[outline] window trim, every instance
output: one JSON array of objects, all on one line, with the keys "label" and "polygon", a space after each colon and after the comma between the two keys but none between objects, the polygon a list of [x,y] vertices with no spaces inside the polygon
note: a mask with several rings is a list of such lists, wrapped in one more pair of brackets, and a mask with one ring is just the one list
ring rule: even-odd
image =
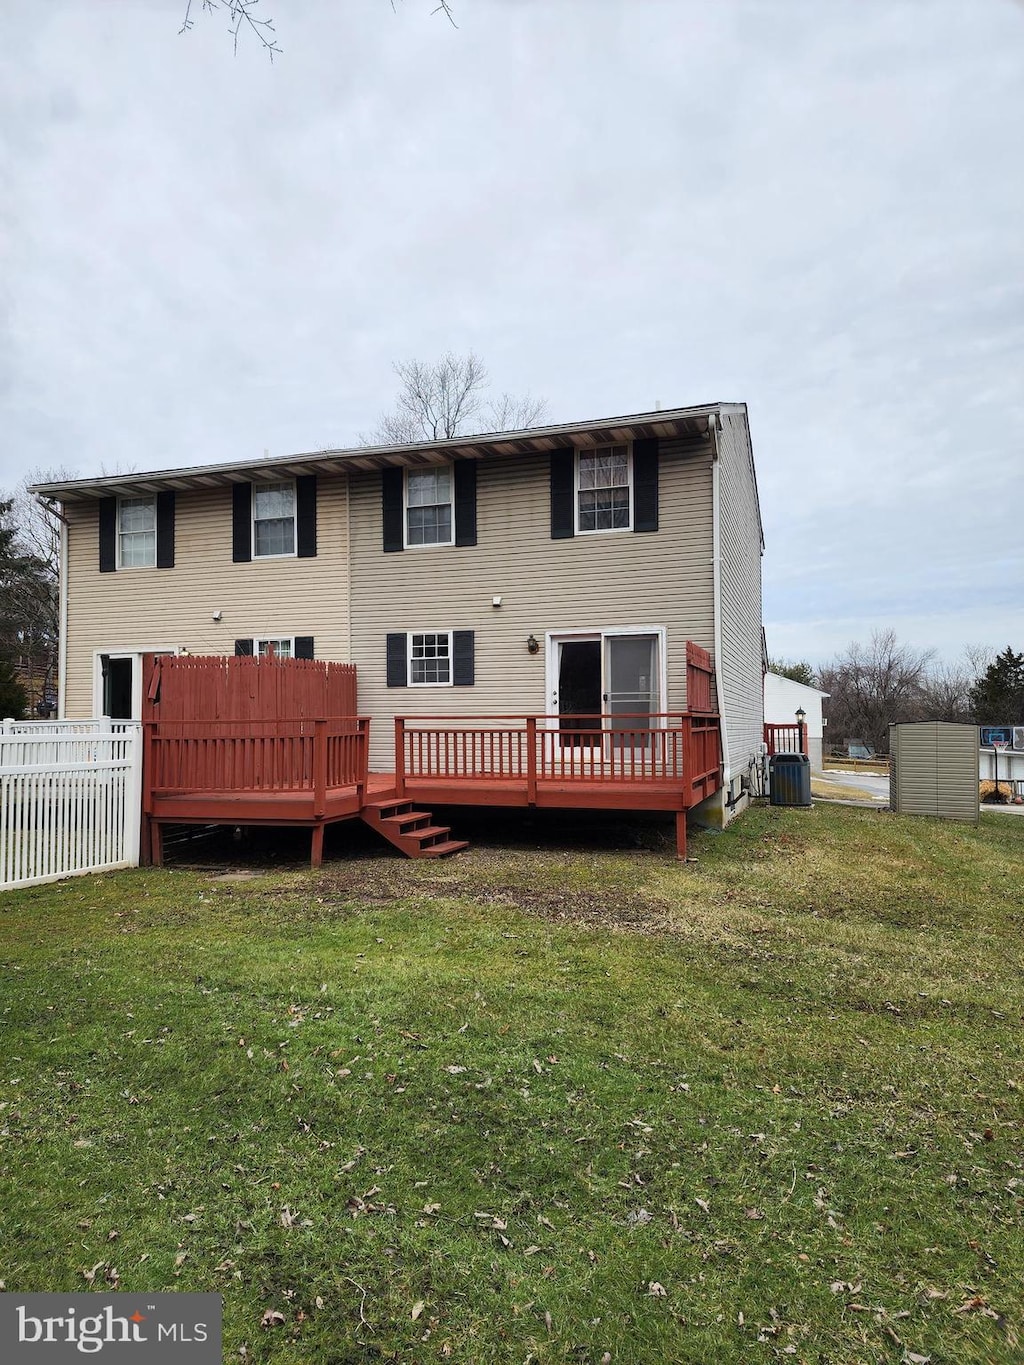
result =
[{"label": "window trim", "polygon": [[[633,441],[613,442],[606,446],[598,446],[574,449],[573,474],[573,527],[575,536],[582,536],[616,534],[633,531],[635,518],[635,491],[633,449]],[[625,447],[627,458],[628,519],[627,525],[619,527],[597,528],[590,530],[580,529],[580,495],[581,491],[580,484],[580,456],[595,454],[597,450],[614,448],[620,446]]]},{"label": "window trim", "polygon": [[[136,496],[118,496],[116,500],[115,543],[115,562],[117,572],[156,568],[158,557],[159,516],[156,494],[143,494]],[[126,502],[147,502],[151,504],[153,512],[152,545],[152,559],[144,564],[124,564],[122,556],[122,534],[140,534],[136,532],[123,532],[121,524],[122,505]]]},{"label": "window trim", "polygon": [[[456,497],[454,464],[450,462],[437,465],[427,465],[412,469],[407,468],[403,470],[402,490],[402,526],[403,548],[407,550],[428,550],[436,548],[455,545],[456,529],[455,521],[456,513]],[[409,507],[408,492],[409,478],[410,474],[433,472],[441,469],[447,469],[449,476],[449,490],[450,526],[449,539],[427,542],[411,543],[409,539],[409,523],[408,519]],[[419,634],[444,632],[415,632]],[[431,505],[440,506],[445,505],[439,503]]]},{"label": "window trim", "polygon": [[[298,496],[295,477],[289,480],[274,480],[263,483],[253,482],[250,486],[250,550],[251,560],[282,560],[286,558],[296,558],[298,549]],[[292,518],[292,550],[270,554],[257,553],[256,536],[256,496],[258,491],[265,491],[269,488],[286,486],[291,488],[293,505]],[[260,520],[276,520],[272,518],[260,518]]]},{"label": "window trim", "polygon": [[[450,630],[426,630],[406,631],[406,686],[418,688],[449,688],[454,686],[454,632]],[[416,682],[413,678],[413,637],[431,635],[436,637],[445,636],[448,642],[448,668],[449,676],[447,682]]]}]

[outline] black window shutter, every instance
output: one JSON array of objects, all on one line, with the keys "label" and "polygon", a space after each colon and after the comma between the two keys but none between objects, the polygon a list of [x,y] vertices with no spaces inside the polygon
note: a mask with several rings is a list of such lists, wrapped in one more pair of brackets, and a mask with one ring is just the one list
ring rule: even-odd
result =
[{"label": "black window shutter", "polygon": [[550,494],[551,538],[572,538],[574,534],[574,475],[575,453],[572,447],[553,450],[550,456]]},{"label": "black window shutter", "polygon": [[387,634],[387,687],[404,687],[408,685],[407,653],[407,637],[405,632]]},{"label": "black window shutter", "polygon": [[455,686],[474,686],[474,631],[453,631],[453,660],[452,681]]},{"label": "black window shutter", "polygon": [[303,636],[301,637],[294,637],[294,657],[298,659],[314,659],[314,637],[310,636]]},{"label": "black window shutter", "polygon": [[253,641],[251,638],[235,639],[235,655],[251,657],[253,654]]},{"label": "black window shutter", "polygon": [[296,477],[297,557],[315,557],[317,553],[317,529],[316,525],[317,507],[317,475],[308,475]]},{"label": "black window shutter", "polygon": [[252,508],[252,485],[246,482],[232,484],[232,509],[233,517],[232,540],[232,562],[249,562],[252,557],[251,549],[252,541],[251,516]]},{"label": "black window shutter", "polygon": [[116,570],[117,499],[113,497],[101,499],[99,503],[99,572],[112,572]]},{"label": "black window shutter", "polygon": [[477,542],[477,466],[474,460],[457,461],[454,466],[455,546],[475,546]]},{"label": "black window shutter", "polygon": [[175,567],[175,494],[172,490],[157,493],[156,500],[156,567],[163,569]]},{"label": "black window shutter", "polygon": [[633,530],[637,532],[657,532],[659,524],[659,442],[657,438],[633,441]]},{"label": "black window shutter", "polygon": [[401,468],[386,468],[382,473],[383,551],[387,552],[402,551],[404,547],[403,505],[404,473]]}]

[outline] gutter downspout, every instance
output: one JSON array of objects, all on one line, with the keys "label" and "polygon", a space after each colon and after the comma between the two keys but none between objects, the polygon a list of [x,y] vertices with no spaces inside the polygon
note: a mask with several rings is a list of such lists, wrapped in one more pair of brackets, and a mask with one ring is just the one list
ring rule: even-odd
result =
[{"label": "gutter downspout", "polygon": [[721,545],[720,522],[721,507],[720,488],[720,459],[717,435],[718,421],[716,414],[712,413],[708,415],[708,432],[712,447],[713,539],[714,664],[716,688],[718,696],[720,729],[723,769],[723,786],[728,797],[731,774],[725,696],[722,673],[721,567]]}]

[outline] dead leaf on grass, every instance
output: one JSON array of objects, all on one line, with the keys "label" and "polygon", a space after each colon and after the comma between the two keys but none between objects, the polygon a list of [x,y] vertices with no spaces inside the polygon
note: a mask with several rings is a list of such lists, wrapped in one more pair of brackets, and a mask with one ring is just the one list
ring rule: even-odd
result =
[{"label": "dead leaf on grass", "polygon": [[278,1326],[283,1326],[285,1322],[285,1317],[283,1313],[278,1310],[267,1309],[263,1314],[260,1321],[260,1328],[267,1329]]}]

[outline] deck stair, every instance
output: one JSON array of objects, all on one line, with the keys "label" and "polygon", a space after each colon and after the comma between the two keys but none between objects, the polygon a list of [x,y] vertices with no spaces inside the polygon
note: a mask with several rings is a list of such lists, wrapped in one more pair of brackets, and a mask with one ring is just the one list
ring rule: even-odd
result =
[{"label": "deck stair", "polygon": [[388,800],[372,801],[363,806],[360,815],[364,822],[379,833],[397,848],[411,858],[438,858],[459,852],[468,846],[467,841],[453,840],[449,827],[436,825],[430,812],[417,809],[411,801],[393,798]]}]

